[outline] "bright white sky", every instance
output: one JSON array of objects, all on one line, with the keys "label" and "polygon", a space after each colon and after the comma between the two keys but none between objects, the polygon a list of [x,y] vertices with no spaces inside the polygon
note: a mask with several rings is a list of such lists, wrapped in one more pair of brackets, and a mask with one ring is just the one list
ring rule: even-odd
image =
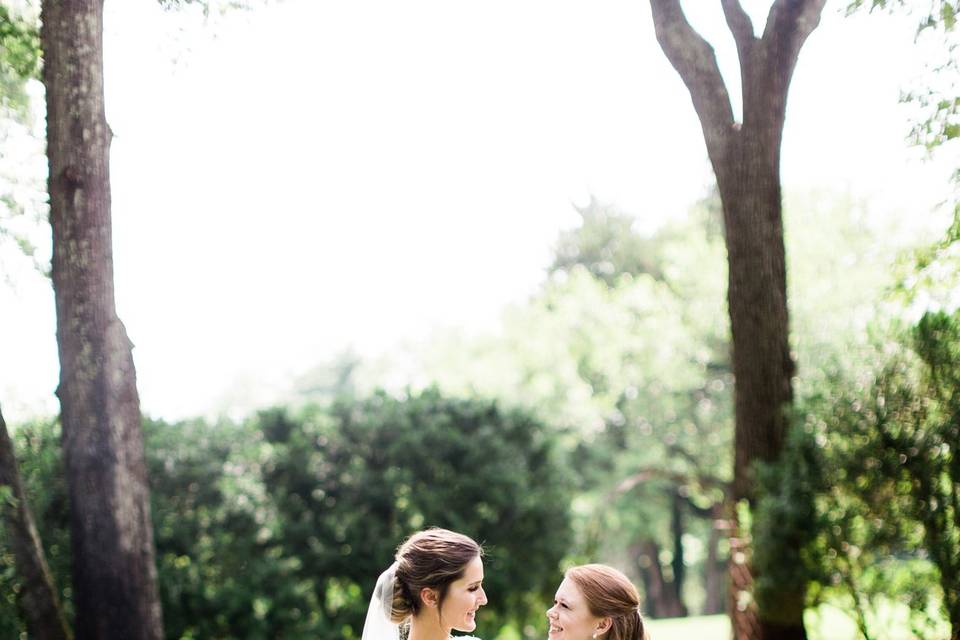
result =
[{"label": "bright white sky", "polygon": [[[232,401],[265,401],[292,376],[350,347],[371,357],[405,340],[424,339],[435,326],[493,327],[504,305],[526,298],[542,280],[556,234],[578,221],[572,205],[585,203],[591,193],[636,215],[649,228],[701,198],[711,178],[700,133],[687,92],[657,46],[646,0],[405,0],[288,0],[218,21],[214,29],[196,27],[196,16],[162,12],[152,0],[107,0],[106,57],[108,118],[115,133],[112,160],[116,283],[119,312],[133,340],[143,407],[150,415],[176,418],[228,407]],[[803,51],[792,87],[783,151],[783,180],[787,189],[827,188],[869,197],[879,212],[924,216],[945,192],[947,169],[919,161],[920,153],[905,146],[909,115],[897,97],[922,72],[924,56],[913,43],[913,21],[839,16],[845,3],[834,0]],[[58,378],[52,293],[41,279],[23,274],[14,289],[2,288],[0,399],[9,422],[33,412],[57,410],[53,392]],[[698,0],[685,3],[694,25],[715,44],[729,82],[737,81],[734,50],[717,2]],[[744,2],[761,30],[769,1]]]}]

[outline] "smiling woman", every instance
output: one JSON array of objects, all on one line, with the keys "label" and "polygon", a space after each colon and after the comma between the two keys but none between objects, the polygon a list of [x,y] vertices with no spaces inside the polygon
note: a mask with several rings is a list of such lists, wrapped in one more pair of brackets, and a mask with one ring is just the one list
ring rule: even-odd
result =
[{"label": "smiling woman", "polygon": [[645,640],[646,636],[639,606],[639,595],[636,588],[623,573],[609,566],[598,564],[590,564],[570,568],[556,593],[554,604],[547,612],[549,623],[549,639],[554,640],[581,640],[602,638],[606,640]]},{"label": "smiling woman", "polygon": [[472,539],[462,534],[439,528],[432,528],[415,534],[400,546],[394,564],[381,575],[376,585],[364,627],[362,640],[393,640],[400,637],[399,630],[402,625],[409,625],[407,640],[432,640],[449,638],[451,630],[472,631],[476,628],[476,612],[488,602],[483,587],[482,548]]}]

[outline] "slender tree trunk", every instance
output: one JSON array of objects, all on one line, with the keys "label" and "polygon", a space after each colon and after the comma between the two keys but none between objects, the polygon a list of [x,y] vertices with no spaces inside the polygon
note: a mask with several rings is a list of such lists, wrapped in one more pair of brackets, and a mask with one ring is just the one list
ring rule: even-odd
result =
[{"label": "slender tree trunk", "polygon": [[723,529],[717,526],[720,517],[714,517],[707,544],[707,556],[705,562],[704,586],[706,595],[703,611],[703,615],[711,615],[724,613],[725,609],[724,602],[724,578],[726,574],[724,564],[718,559],[718,548]]},{"label": "slender tree trunk", "polygon": [[3,519],[7,526],[14,554],[16,570],[22,581],[22,588],[18,595],[18,606],[26,622],[29,637],[38,640],[67,640],[72,637],[60,604],[54,580],[47,564],[39,535],[37,531],[20,476],[12,440],[9,436],[3,416],[0,411],[0,487],[10,487],[13,501],[0,503]]},{"label": "slender tree trunk", "polygon": [[645,556],[642,545],[638,544],[630,545],[629,552],[632,561],[638,572],[641,577],[643,588],[643,601],[642,608],[644,615],[656,618],[662,617],[659,612],[658,599],[659,595],[654,595],[658,585],[654,583],[654,578],[651,569],[649,559],[644,557]]},{"label": "slender tree trunk", "polygon": [[635,564],[640,571],[644,586],[646,599],[645,606],[645,613],[655,618],[664,618],[681,617],[685,615],[682,603],[678,598],[673,583],[667,581],[662,567],[659,560],[660,548],[658,544],[652,540],[645,540],[633,546],[631,550]]},{"label": "slender tree trunk", "polygon": [[689,612],[683,600],[683,588],[686,571],[682,539],[685,529],[683,515],[683,499],[679,493],[679,487],[675,486],[671,488],[671,528],[673,547],[673,556],[671,564],[673,580],[669,585],[673,593],[672,598],[677,604],[677,617],[686,617]]},{"label": "slender tree trunk", "polygon": [[61,407],[64,455],[70,503],[76,613],[76,635],[80,639],[160,640],[162,631],[139,403],[130,341],[115,311],[108,160],[111,134],[104,115],[102,35],[102,0],[43,0],[42,7],[43,80],[46,88],[50,210],[53,239],[52,275],[55,295],[61,376],[58,391]]},{"label": "slender tree trunk", "polygon": [[[735,391],[734,501],[754,501],[753,463],[778,460],[785,438],[785,412],[792,401],[793,364],[789,350],[785,260],[779,166],[788,87],[803,43],[817,26],[826,0],[774,0],[761,38],[756,35],[752,21],[738,0],[721,0],[722,9],[737,48],[741,71],[744,122],[737,124],[712,46],[689,25],[678,0],[650,0],[658,42],[688,89],[702,127],[708,154],[717,179],[723,208],[729,272],[728,305],[731,322]],[[803,624],[804,588],[786,584],[779,600],[760,611],[750,603],[752,579],[746,546],[749,537],[735,532],[731,547],[741,546],[731,558],[731,615],[736,638],[789,640],[806,638]]]}]

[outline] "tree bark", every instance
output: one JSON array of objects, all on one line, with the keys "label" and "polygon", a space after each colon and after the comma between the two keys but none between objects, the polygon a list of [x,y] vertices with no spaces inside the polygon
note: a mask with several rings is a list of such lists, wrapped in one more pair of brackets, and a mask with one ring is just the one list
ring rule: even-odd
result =
[{"label": "tree bark", "polygon": [[681,617],[686,615],[682,603],[678,598],[674,585],[666,580],[659,558],[660,549],[658,544],[652,540],[644,540],[637,544],[632,546],[631,553],[633,560],[639,571],[643,582],[646,600],[644,604],[644,613],[655,618],[666,618]]},{"label": "tree bark", "polygon": [[102,40],[103,0],[43,0],[41,38],[44,55],[43,81],[46,89],[50,211],[53,239],[52,275],[57,313],[57,332],[61,370],[58,394],[61,405],[64,455],[71,511],[71,531],[77,636],[80,640],[108,638],[160,640],[162,631],[139,403],[130,341],[116,313],[114,301],[109,172],[108,158],[111,134],[104,113]]},{"label": "tree bark", "polygon": [[[786,410],[792,401],[793,363],[789,348],[785,258],[780,179],[780,153],[788,87],[803,43],[816,27],[826,0],[777,0],[772,4],[762,38],[755,35],[752,21],[737,0],[720,0],[727,22],[736,43],[740,63],[743,92],[743,123],[735,123],[727,89],[722,79],[712,47],[689,24],[677,0],[650,0],[657,38],[666,55],[689,90],[701,126],[722,201],[729,270],[728,305],[731,322],[735,404],[734,500],[754,500],[753,462],[777,460],[785,442]],[[751,581],[749,565],[730,562],[733,585],[748,592],[730,594],[741,606],[732,608],[733,626],[737,638],[804,638],[802,591],[799,602],[785,602],[764,612],[747,605]],[[741,544],[749,538],[735,535]],[[757,620],[736,620],[757,615]]]},{"label": "tree bark", "polygon": [[0,487],[10,487],[13,500],[0,502],[0,510],[9,532],[17,572],[22,580],[22,588],[18,595],[18,607],[25,620],[29,637],[38,640],[68,640],[72,637],[57,595],[55,584],[47,563],[39,535],[37,531],[20,476],[13,443],[9,436],[3,416],[0,411]]}]

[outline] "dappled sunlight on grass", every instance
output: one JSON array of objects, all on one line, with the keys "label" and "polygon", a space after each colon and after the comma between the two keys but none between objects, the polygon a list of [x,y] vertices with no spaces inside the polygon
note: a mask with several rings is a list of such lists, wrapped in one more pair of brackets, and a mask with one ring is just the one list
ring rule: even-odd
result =
[{"label": "dappled sunlight on grass", "polygon": [[714,615],[684,618],[674,618],[654,620],[648,619],[647,624],[650,640],[672,640],[707,639],[727,640],[730,635],[730,627],[728,618],[724,615]]},{"label": "dappled sunlight on grass", "polygon": [[[831,604],[824,604],[815,609],[808,609],[804,617],[810,640],[855,640],[862,637],[858,634],[853,612]],[[875,640],[913,640],[918,637],[911,628],[909,609],[905,605],[886,601],[867,613],[867,622],[871,637]],[[932,622],[936,627],[926,629],[919,637],[930,638],[949,638],[949,630],[946,620],[936,620]]]},{"label": "dappled sunlight on grass", "polygon": [[[730,628],[728,618],[724,615],[647,620],[650,640],[728,640],[730,636]],[[853,618],[846,612],[835,606],[826,604],[814,609],[808,609],[805,614],[805,621],[808,634],[810,640],[856,640],[860,638]],[[890,606],[873,617],[871,624],[873,637],[879,640],[909,640],[916,637],[910,630],[906,609],[902,607]],[[947,627],[942,627],[943,637],[948,637]]]}]

